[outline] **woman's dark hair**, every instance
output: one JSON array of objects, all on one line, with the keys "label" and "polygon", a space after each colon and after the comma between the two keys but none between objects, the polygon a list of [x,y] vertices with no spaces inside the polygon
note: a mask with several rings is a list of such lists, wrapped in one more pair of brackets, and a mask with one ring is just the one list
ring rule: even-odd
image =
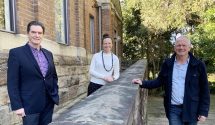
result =
[{"label": "woman's dark hair", "polygon": [[34,26],[32,25],[37,26],[41,26],[41,27],[43,30],[43,35],[45,32],[45,28],[43,24],[44,23],[42,23],[38,21],[32,21],[28,23],[27,28],[27,33],[29,33],[31,26]]},{"label": "woman's dark hair", "polygon": [[111,38],[110,39],[112,38],[109,36],[110,35],[106,33],[104,34],[103,35],[102,41],[107,38]]}]

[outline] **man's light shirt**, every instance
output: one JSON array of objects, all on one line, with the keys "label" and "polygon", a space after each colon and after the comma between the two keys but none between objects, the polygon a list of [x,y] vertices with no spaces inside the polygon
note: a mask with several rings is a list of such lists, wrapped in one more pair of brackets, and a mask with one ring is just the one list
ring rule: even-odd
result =
[{"label": "man's light shirt", "polygon": [[171,104],[176,105],[184,104],[183,103],[184,94],[185,86],[185,81],[187,69],[189,61],[189,57],[186,62],[183,64],[179,64],[175,58],[173,70],[172,83],[172,91],[171,100]]}]

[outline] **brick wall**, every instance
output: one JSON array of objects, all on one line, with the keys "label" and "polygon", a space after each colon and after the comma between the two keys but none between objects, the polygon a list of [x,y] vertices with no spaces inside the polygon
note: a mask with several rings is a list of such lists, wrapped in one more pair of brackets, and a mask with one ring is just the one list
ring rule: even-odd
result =
[{"label": "brick wall", "polygon": [[[90,45],[90,16],[94,17],[95,25],[94,24],[95,34],[95,48],[96,52],[99,51],[99,36],[98,7],[94,6],[97,4],[96,0],[74,0],[70,1],[70,0],[68,2],[69,34],[69,43],[70,45],[84,48],[90,53],[91,46]],[[17,33],[22,34],[26,34],[26,25],[32,20],[38,20],[44,23],[44,24],[46,28],[45,38],[50,40],[55,41],[55,19],[54,0],[18,0],[17,3]],[[118,34],[118,35],[122,37],[122,20],[118,19],[115,12],[114,13],[115,6],[111,3],[102,3],[102,34],[107,33],[114,37],[114,30],[116,30]]]},{"label": "brick wall", "polygon": [[76,35],[76,19],[75,8],[76,4],[75,6],[75,0],[69,0],[69,7],[70,5],[69,10],[69,21],[70,19],[69,24],[69,33],[70,45],[75,46],[76,46],[77,43],[75,33]]},{"label": "brick wall", "polygon": [[[72,0],[74,1],[69,1],[70,5],[70,18],[70,39],[71,45],[85,48],[88,53],[92,53],[90,51],[91,48],[90,43],[90,21],[90,16],[93,16],[95,21],[95,43],[97,46],[98,42],[98,20],[97,8],[93,8],[93,7],[96,3],[96,0],[81,0],[83,1],[77,0]],[[96,48],[97,50],[99,49],[97,48]]]},{"label": "brick wall", "polygon": [[54,23],[55,19],[54,8],[54,1],[52,0],[18,0],[17,3],[16,7],[17,9],[16,14],[17,12],[17,33],[22,34],[26,34],[26,27],[29,22],[33,20],[38,20],[42,22],[45,26],[46,30],[45,33],[45,37],[46,39],[55,40],[55,29]]},{"label": "brick wall", "polygon": [[56,40],[55,37],[55,15],[54,4],[54,0],[34,0],[33,4],[34,6],[35,19],[38,20],[40,20],[45,25],[46,29],[45,36],[47,39],[55,41]]},{"label": "brick wall", "polygon": [[[113,52],[117,53],[115,52],[117,51],[118,53],[117,57],[118,56],[121,57],[122,53],[122,25],[123,27],[122,21],[122,17],[120,17],[120,13],[122,12],[116,12],[117,8],[115,7],[117,6],[112,3],[103,3],[102,8],[102,31],[104,35],[104,33],[108,33],[112,36],[113,42]],[[115,50],[116,49],[115,45],[116,43],[114,38],[115,36],[115,30],[117,33],[117,35],[121,37],[121,39],[119,43],[118,42],[118,46],[117,49],[119,50]]]},{"label": "brick wall", "polygon": [[17,0],[16,8],[17,8],[16,12],[17,16],[17,32],[21,34],[26,34],[26,27],[29,21],[30,22],[31,20],[35,20],[34,13],[34,9],[33,0]]},{"label": "brick wall", "polygon": [[99,31],[98,33],[99,28],[98,25],[99,27],[98,22],[98,7],[96,5],[96,1],[94,0],[86,0],[84,6],[85,4],[85,9],[84,13],[85,17],[84,16],[85,20],[85,33],[86,37],[85,42],[87,51],[90,52],[91,50],[90,35],[90,17],[91,15],[94,19],[94,28],[95,34],[94,32],[95,42],[95,51],[98,52],[99,50]]},{"label": "brick wall", "polygon": [[104,6],[103,4],[102,11],[102,30],[103,34],[108,33],[109,33],[111,36],[112,32],[111,29],[112,31],[111,26],[111,18],[112,20],[111,15],[110,8],[109,4],[105,4]]}]

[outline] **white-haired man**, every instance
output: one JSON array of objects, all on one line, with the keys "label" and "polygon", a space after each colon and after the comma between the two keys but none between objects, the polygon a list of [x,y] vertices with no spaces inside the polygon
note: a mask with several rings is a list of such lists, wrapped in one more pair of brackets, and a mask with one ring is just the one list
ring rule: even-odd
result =
[{"label": "white-haired man", "polygon": [[192,45],[190,41],[187,37],[182,35],[177,38],[174,48],[175,52],[172,57],[166,60],[165,61],[162,66],[158,76],[155,80],[143,81],[139,79],[133,79],[132,82],[133,83],[139,84],[141,88],[146,88],[150,89],[159,87],[163,85],[165,93],[164,98],[164,104],[166,115],[169,121],[169,125],[197,125],[197,121],[205,121],[208,115],[210,102],[210,97],[208,83],[207,75],[205,65],[202,61],[196,59],[190,51]]}]

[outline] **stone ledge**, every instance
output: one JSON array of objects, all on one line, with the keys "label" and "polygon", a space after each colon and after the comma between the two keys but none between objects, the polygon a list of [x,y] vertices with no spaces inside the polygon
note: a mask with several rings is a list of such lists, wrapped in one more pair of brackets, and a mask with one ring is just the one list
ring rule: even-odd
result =
[{"label": "stone ledge", "polygon": [[108,84],[97,91],[91,95],[69,108],[64,112],[63,112],[55,119],[53,121],[50,125],[106,125],[128,125],[132,124],[145,123],[140,120],[143,120],[140,111],[141,106],[144,102],[141,101],[140,94],[138,90],[138,86],[130,83],[133,78],[143,78],[145,72],[146,66],[146,61],[142,60],[136,63],[122,73],[119,79],[110,84]]}]

